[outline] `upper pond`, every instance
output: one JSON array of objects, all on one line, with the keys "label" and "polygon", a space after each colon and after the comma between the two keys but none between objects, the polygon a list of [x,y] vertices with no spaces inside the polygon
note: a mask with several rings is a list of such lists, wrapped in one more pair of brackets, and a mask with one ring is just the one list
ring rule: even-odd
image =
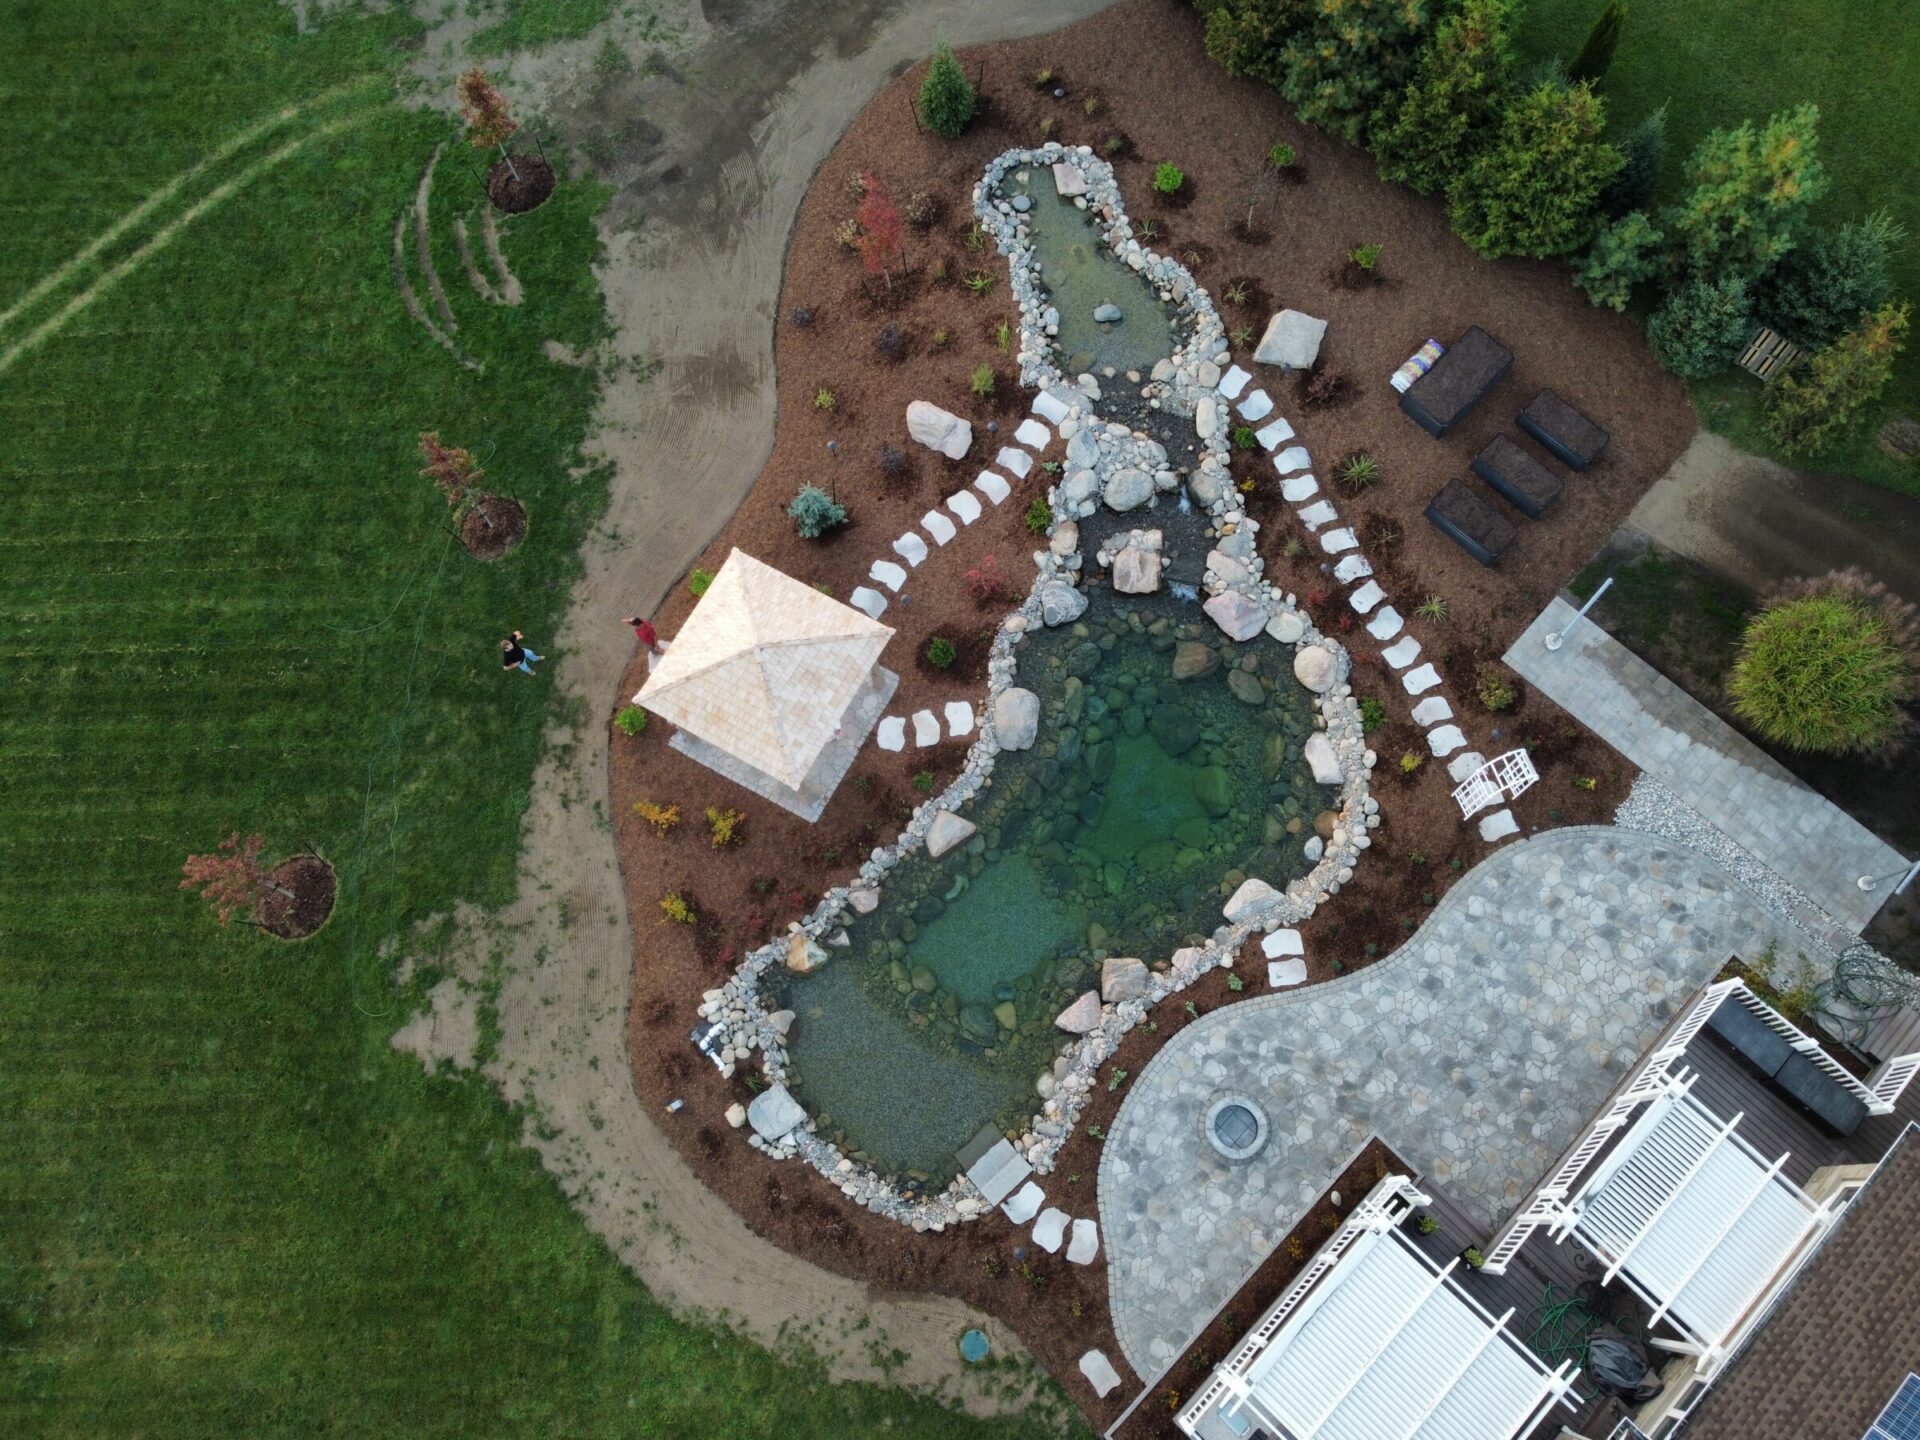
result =
[{"label": "upper pond", "polygon": [[954,1153],[988,1122],[1017,1135],[1038,1107],[1035,1079],[1052,1066],[1064,1039],[1053,1018],[1081,992],[1098,986],[1100,959],[1122,954],[1162,963],[1181,945],[1201,942],[1221,921],[1222,900],[1248,872],[1279,886],[1310,869],[1302,850],[1325,799],[1301,757],[1314,720],[1310,697],[1291,676],[1291,649],[1264,638],[1236,646],[1191,603],[1160,597],[1115,597],[1101,589],[1079,624],[1031,634],[1018,652],[1017,682],[1040,695],[1043,720],[1035,747],[997,757],[991,783],[960,811],[980,827],[969,843],[936,860],[916,850],[884,880],[880,907],[849,926],[850,945],[809,977],[772,971],[768,986],[798,1017],[788,1041],[789,1083],[829,1135],[858,1160],[937,1190],[957,1171]]}]

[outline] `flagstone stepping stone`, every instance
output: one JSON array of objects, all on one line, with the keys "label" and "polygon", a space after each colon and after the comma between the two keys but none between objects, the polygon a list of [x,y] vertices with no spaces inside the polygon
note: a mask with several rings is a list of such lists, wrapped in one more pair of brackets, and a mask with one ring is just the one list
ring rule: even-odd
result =
[{"label": "flagstone stepping stone", "polygon": [[1421,653],[1421,647],[1415,638],[1407,634],[1394,644],[1382,651],[1382,658],[1396,670],[1404,669],[1415,661]]},{"label": "flagstone stepping stone", "polygon": [[991,471],[982,471],[973,484],[995,507],[1004,502],[1011,493],[1009,483],[1002,477]]},{"label": "flagstone stepping stone", "polygon": [[1389,641],[1403,629],[1404,621],[1395,608],[1389,605],[1382,608],[1367,624],[1368,633],[1379,641]]},{"label": "flagstone stepping stone", "polygon": [[1267,967],[1268,980],[1270,988],[1288,988],[1303,983],[1306,978],[1306,963],[1304,959],[1296,958],[1270,961]]},{"label": "flagstone stepping stone", "polygon": [[1032,1236],[1034,1243],[1049,1253],[1057,1253],[1062,1243],[1070,1217],[1067,1213],[1055,1207],[1048,1207],[1040,1216],[1033,1227]]},{"label": "flagstone stepping stone", "polygon": [[956,537],[957,529],[952,522],[936,510],[930,510],[921,517],[920,524],[935,541],[937,545],[944,547]]},{"label": "flagstone stepping stone", "polygon": [[877,620],[887,607],[887,601],[880,593],[865,586],[855,587],[850,597],[850,603],[872,618]]},{"label": "flagstone stepping stone", "polygon": [[1323,525],[1339,520],[1338,512],[1330,501],[1322,500],[1299,510],[1298,514],[1300,521],[1312,532],[1318,531]]},{"label": "flagstone stepping stone", "polygon": [[973,706],[967,701],[956,700],[947,702],[943,708],[949,735],[953,737],[965,736],[973,731],[975,720]]},{"label": "flagstone stepping stone", "polygon": [[1355,590],[1349,598],[1352,608],[1359,614],[1367,614],[1385,598],[1385,592],[1376,581],[1368,580],[1366,584]]},{"label": "flagstone stepping stone", "polygon": [[1436,695],[1423,700],[1412,708],[1412,718],[1415,723],[1424,727],[1449,720],[1453,717],[1453,712],[1446,698]]},{"label": "flagstone stepping stone", "polygon": [[1478,824],[1478,832],[1483,841],[1493,842],[1518,833],[1519,827],[1510,810],[1502,809],[1482,818]]},{"label": "flagstone stepping stone", "polygon": [[1263,938],[1260,949],[1267,959],[1304,955],[1304,950],[1302,938],[1299,931],[1293,928],[1281,928]]},{"label": "flagstone stepping stone", "polygon": [[1005,1215],[1016,1225],[1025,1225],[1037,1215],[1045,1199],[1045,1193],[1039,1185],[1029,1180],[1014,1194],[1004,1201],[1000,1207]]},{"label": "flagstone stepping stone", "polygon": [[1242,416],[1249,421],[1259,421],[1273,412],[1273,402],[1264,390],[1255,390],[1237,405]]},{"label": "flagstone stepping stone", "polygon": [[1079,1362],[1079,1368],[1084,1377],[1088,1380],[1098,1397],[1103,1398],[1120,1385],[1121,1379],[1111,1363],[1101,1350],[1095,1349],[1084,1353]]},{"label": "flagstone stepping stone", "polygon": [[1343,584],[1349,584],[1356,580],[1369,576],[1373,573],[1372,566],[1365,556],[1356,553],[1345,556],[1336,563],[1333,573],[1337,581]]},{"label": "flagstone stepping stone", "polygon": [[1283,418],[1277,417],[1256,433],[1256,438],[1265,450],[1271,451],[1277,446],[1293,438],[1295,433],[1290,423]]},{"label": "flagstone stepping stone", "polygon": [[1484,756],[1480,752],[1468,751],[1454,757],[1448,764],[1449,777],[1457,784],[1462,783],[1485,764]]},{"label": "flagstone stepping stone", "polygon": [[1044,450],[1053,437],[1045,426],[1032,419],[1022,420],[1015,433],[1015,439],[1021,444],[1035,451]]},{"label": "flagstone stepping stone", "polygon": [[937,743],[941,737],[941,729],[938,721],[930,709],[913,713],[914,741],[916,748],[927,748]]},{"label": "flagstone stepping stone", "polygon": [[891,548],[905,560],[910,567],[917,567],[926,560],[929,552],[925,543],[916,533],[908,532],[894,541]]},{"label": "flagstone stepping stone", "polygon": [[1069,406],[1047,391],[1041,391],[1036,397],[1031,408],[1033,412],[1056,426],[1067,419],[1071,412]]},{"label": "flagstone stepping stone", "polygon": [[970,525],[980,518],[982,510],[979,500],[968,491],[961,490],[948,497],[947,506],[960,520],[963,525]]},{"label": "flagstone stepping stone", "polygon": [[897,564],[882,559],[874,561],[870,569],[868,578],[885,585],[891,590],[897,593],[907,577],[907,572]]},{"label": "flagstone stepping stone", "polygon": [[995,458],[995,464],[1006,470],[1010,471],[1018,478],[1024,479],[1029,473],[1033,465],[1033,458],[1026,451],[1012,447],[1003,447]]},{"label": "flagstone stepping stone", "polygon": [[1098,1226],[1094,1220],[1082,1218],[1073,1220],[1071,1239],[1066,1252],[1066,1259],[1071,1263],[1084,1266],[1092,1262],[1098,1251]]},{"label": "flagstone stepping stone", "polygon": [[1404,690],[1410,694],[1420,694],[1439,685],[1442,679],[1430,663],[1421,666],[1402,677]]},{"label": "flagstone stepping stone", "polygon": [[1220,394],[1229,401],[1236,399],[1251,379],[1251,374],[1235,364],[1231,366],[1222,378],[1218,387]]},{"label": "flagstone stepping stone", "polygon": [[902,751],[905,747],[905,721],[902,717],[888,716],[879,721],[876,733],[877,744],[884,750],[892,752]]},{"label": "flagstone stepping stone", "polygon": [[1277,472],[1284,476],[1293,472],[1309,469],[1311,462],[1310,457],[1304,446],[1291,446],[1274,458],[1273,463]]},{"label": "flagstone stepping stone", "polygon": [[1336,554],[1357,548],[1358,543],[1356,533],[1350,528],[1341,528],[1329,532],[1320,537],[1324,552],[1331,554]]},{"label": "flagstone stepping stone", "polygon": [[1426,737],[1431,753],[1437,758],[1443,758],[1459,749],[1466,743],[1464,735],[1458,726],[1453,724],[1443,724],[1430,730]]},{"label": "flagstone stepping stone", "polygon": [[1281,480],[1282,497],[1289,503],[1298,503],[1310,498],[1318,492],[1317,481],[1310,471]]}]

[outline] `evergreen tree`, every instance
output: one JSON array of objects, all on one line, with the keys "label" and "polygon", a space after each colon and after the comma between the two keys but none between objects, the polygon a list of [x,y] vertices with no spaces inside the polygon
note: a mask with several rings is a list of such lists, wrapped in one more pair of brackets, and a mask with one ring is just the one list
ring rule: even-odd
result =
[{"label": "evergreen tree", "polygon": [[1614,55],[1627,14],[1627,0],[1608,0],[1568,70],[1569,81],[1596,84],[1606,72]]},{"label": "evergreen tree", "polygon": [[1205,42],[1208,55],[1233,74],[1259,79],[1277,88],[1282,84],[1281,46],[1308,20],[1313,0],[1217,0],[1206,17]]},{"label": "evergreen tree", "polygon": [[1755,312],[1765,322],[1804,347],[1815,348],[1827,345],[1870,313],[1879,309],[1893,294],[1889,260],[1905,231],[1884,211],[1865,220],[1806,235],[1756,286]]},{"label": "evergreen tree", "polygon": [[1677,287],[1649,320],[1646,337],[1659,364],[1684,378],[1701,379],[1724,369],[1754,331],[1745,279],[1735,274],[1712,280],[1693,279]]},{"label": "evergreen tree", "polygon": [[1362,140],[1369,120],[1411,77],[1436,7],[1432,0],[1241,0],[1220,5],[1207,19],[1208,53],[1234,73],[1267,81],[1294,105],[1300,118],[1355,144]]},{"label": "evergreen tree", "polygon": [[1430,45],[1423,51],[1413,80],[1396,103],[1389,101],[1376,120],[1371,144],[1383,179],[1406,183],[1421,194],[1443,189],[1460,173],[1493,129],[1496,114],[1509,82],[1513,60],[1510,33],[1514,0],[1464,0],[1460,10],[1441,22]]},{"label": "evergreen tree", "polygon": [[922,123],[935,133],[947,138],[954,138],[961,134],[970,122],[975,109],[975,89],[953,56],[950,46],[943,43],[938,46],[918,95],[917,112]]},{"label": "evergreen tree", "polygon": [[1817,106],[1808,104],[1770,118],[1763,131],[1746,122],[1731,130],[1716,130],[1704,138],[1688,161],[1687,172],[1693,187],[1684,202],[1668,208],[1663,217],[1665,230],[1682,248],[1686,263],[1696,277],[1715,277],[1733,274],[1752,282],[1791,248],[1808,208],[1825,191],[1827,179],[1816,153]]},{"label": "evergreen tree", "polygon": [[1453,228],[1475,252],[1489,258],[1509,255],[1548,256],[1577,248],[1593,234],[1597,197],[1624,163],[1618,151],[1604,140],[1604,105],[1584,84],[1567,89],[1545,82],[1506,106],[1494,141],[1476,155],[1449,189]]},{"label": "evergreen tree", "polygon": [[1666,109],[1664,105],[1645,117],[1629,135],[1623,148],[1625,163],[1620,173],[1603,193],[1600,204],[1602,211],[1611,219],[1618,219],[1634,210],[1647,208],[1658,185],[1666,160]]},{"label": "evergreen tree", "polygon": [[1803,367],[1788,372],[1768,386],[1763,419],[1768,435],[1789,455],[1816,451],[1842,439],[1858,428],[1868,408],[1877,400],[1889,379],[1909,324],[1910,306],[1904,302],[1886,304],[1830,345],[1816,352]]},{"label": "evergreen tree", "polygon": [[1629,303],[1633,285],[1652,278],[1660,270],[1662,236],[1643,211],[1635,211],[1598,231],[1582,262],[1575,269],[1574,280],[1593,304],[1623,311]]}]

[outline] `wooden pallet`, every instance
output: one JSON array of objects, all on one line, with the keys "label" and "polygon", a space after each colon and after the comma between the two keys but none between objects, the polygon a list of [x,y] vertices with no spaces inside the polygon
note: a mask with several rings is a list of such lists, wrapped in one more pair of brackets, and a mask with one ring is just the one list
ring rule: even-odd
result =
[{"label": "wooden pallet", "polygon": [[1798,363],[1805,353],[1802,349],[1770,329],[1763,326],[1748,345],[1740,360],[1741,366],[1763,380],[1769,380]]}]

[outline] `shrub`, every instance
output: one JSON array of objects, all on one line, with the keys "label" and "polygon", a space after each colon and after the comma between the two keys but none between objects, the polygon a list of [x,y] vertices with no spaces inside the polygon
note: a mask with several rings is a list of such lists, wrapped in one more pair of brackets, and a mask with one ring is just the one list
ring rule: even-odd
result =
[{"label": "shrub", "polygon": [[879,466],[883,476],[889,480],[897,480],[905,474],[908,468],[907,456],[901,448],[889,443],[881,443],[879,454]]},{"label": "shrub", "polygon": [[639,705],[627,705],[618,712],[615,718],[615,725],[622,734],[629,737],[639,736],[645,729],[648,722],[648,712]]},{"label": "shrub", "polygon": [[1289,143],[1278,142],[1270,146],[1266,154],[1266,162],[1274,171],[1285,171],[1295,166],[1298,160],[1296,148]]},{"label": "shrub", "polygon": [[1402,774],[1410,776],[1420,768],[1424,762],[1424,757],[1417,752],[1405,751],[1399,759],[1398,766]]},{"label": "shrub", "polygon": [[1410,83],[1397,99],[1386,102],[1370,141],[1382,178],[1405,183],[1422,194],[1447,188],[1486,138],[1495,133],[1498,108],[1508,85],[1513,63],[1510,35],[1514,0],[1467,0],[1458,12],[1441,22]]},{"label": "shrub", "polygon": [[794,520],[798,533],[805,539],[817,539],[829,531],[848,522],[848,512],[823,490],[810,484],[801,487],[787,509],[787,514]]},{"label": "shrub", "polygon": [[1887,757],[1905,741],[1914,723],[1906,707],[1915,694],[1916,669],[1920,666],[1920,612],[1853,569],[1795,583],[1778,592],[1748,625],[1727,684],[1735,712],[1766,740],[1802,751]]},{"label": "shrub", "polygon": [[923,771],[915,774],[910,782],[914,789],[923,793],[931,793],[934,787],[934,777],[931,771]]},{"label": "shrub", "polygon": [[940,669],[946,669],[954,663],[957,657],[957,651],[952,641],[943,636],[935,636],[929,644],[926,653],[927,662]]},{"label": "shrub", "polygon": [[1514,703],[1516,696],[1506,672],[1497,662],[1483,661],[1476,666],[1475,683],[1476,694],[1482,706],[1490,712],[1498,712],[1508,708]]},{"label": "shrub", "polygon": [[675,923],[692,925],[697,917],[695,912],[687,902],[675,891],[660,899],[659,905],[663,913],[663,923]]},{"label": "shrub", "polygon": [[1594,305],[1622,311],[1628,306],[1634,284],[1653,278],[1661,266],[1661,235],[1643,211],[1636,210],[1599,230],[1582,261],[1575,267],[1574,281]]},{"label": "shrub", "polygon": [[463,116],[468,126],[470,143],[478,149],[500,148],[504,154],[505,141],[519,128],[504,97],[480,68],[474,67],[463,73],[456,82],[456,92]]},{"label": "shrub", "polygon": [[695,568],[690,574],[688,580],[688,590],[697,599],[703,596],[711,585],[714,578],[713,573],[700,568]]},{"label": "shrub", "polygon": [[1904,301],[1885,305],[1856,328],[1815,353],[1804,366],[1787,373],[1767,387],[1762,421],[1770,438],[1789,454],[1817,451],[1855,431],[1888,382],[1909,323],[1910,306]]},{"label": "shrub", "polygon": [[1450,608],[1448,602],[1442,597],[1435,595],[1428,595],[1416,609],[1415,614],[1419,617],[1438,623],[1444,623],[1450,619]]},{"label": "shrub", "polygon": [[815,310],[808,306],[797,306],[789,312],[789,323],[796,328],[806,329],[810,327],[815,317]]},{"label": "shrub", "polygon": [[964,582],[971,597],[977,604],[985,605],[1004,599],[1007,587],[1005,576],[1000,570],[996,557],[991,553],[986,553],[978,565],[964,572]]},{"label": "shrub", "polygon": [[997,382],[995,373],[991,365],[983,363],[975,368],[970,377],[970,389],[975,396],[985,398],[994,395]]},{"label": "shrub", "polygon": [[1375,269],[1383,248],[1379,243],[1371,243],[1358,246],[1351,250],[1348,257],[1362,272],[1371,274]]},{"label": "shrub", "polygon": [[1663,105],[1642,119],[1628,136],[1623,147],[1625,162],[1621,171],[1601,194],[1600,208],[1607,217],[1617,219],[1637,209],[1645,208],[1652,200],[1665,165],[1667,150],[1665,129],[1667,108]]},{"label": "shrub", "polygon": [[914,191],[902,207],[902,213],[907,223],[916,230],[926,231],[939,217],[942,207],[938,198],[926,191]]},{"label": "shrub", "polygon": [[1358,492],[1374,486],[1380,480],[1380,470],[1377,460],[1364,452],[1357,452],[1341,464],[1338,477],[1343,486],[1351,492]]},{"label": "shrub", "polygon": [[1044,535],[1051,527],[1054,516],[1050,505],[1045,498],[1036,498],[1029,506],[1025,514],[1025,523],[1030,532],[1035,535]]},{"label": "shrub", "polygon": [[1361,698],[1359,702],[1359,711],[1363,733],[1369,733],[1386,722],[1387,714],[1383,701],[1371,696]]},{"label": "shrub", "polygon": [[1257,433],[1250,425],[1241,425],[1234,428],[1232,435],[1232,442],[1235,448],[1245,451],[1251,451],[1258,447]]},{"label": "shrub", "polygon": [[836,409],[837,401],[833,392],[824,386],[817,389],[813,402],[816,410],[830,413]]},{"label": "shrub", "polygon": [[998,350],[1004,354],[1010,351],[1012,333],[1010,323],[1005,320],[1001,320],[994,331],[994,338]]},{"label": "shrub", "polygon": [[1568,79],[1574,83],[1597,83],[1608,70],[1627,16],[1627,0],[1608,0],[1581,47],[1568,69]]},{"label": "shrub", "polygon": [[932,344],[937,348],[943,348],[950,343],[952,338],[951,331],[945,328],[936,328],[931,337]]},{"label": "shrub", "polygon": [[953,139],[963,133],[973,116],[975,107],[975,89],[953,55],[950,47],[943,43],[937,47],[918,94],[916,110],[921,123],[934,133]]},{"label": "shrub", "polygon": [[1686,264],[1696,277],[1737,277],[1751,282],[1789,249],[1809,206],[1826,190],[1826,176],[1816,153],[1817,106],[1808,104],[1770,118],[1762,131],[1748,121],[1733,129],[1711,131],[1696,148],[1686,165],[1692,188],[1685,200],[1663,212],[1664,229],[1682,250]]},{"label": "shrub", "polygon": [[1157,165],[1152,182],[1152,188],[1160,194],[1170,196],[1178,192],[1185,182],[1185,173],[1173,163],[1163,161]]},{"label": "shrub", "polygon": [[1736,274],[1715,281],[1693,280],[1678,286],[1648,321],[1647,338],[1656,360],[1674,373],[1687,378],[1702,378],[1723,369],[1750,337],[1753,327],[1745,281]]},{"label": "shrub", "polygon": [[1486,1262],[1483,1252],[1474,1247],[1467,1247],[1463,1252],[1461,1257],[1469,1267],[1478,1271]]},{"label": "shrub", "polygon": [[705,812],[710,828],[710,843],[713,848],[723,848],[735,842],[740,836],[740,828],[745,818],[742,812],[729,808],[708,807]]},{"label": "shrub", "polygon": [[1435,11],[1441,7],[1419,0],[1345,0],[1338,4],[1304,4],[1297,0],[1233,0],[1216,6],[1206,21],[1207,52],[1233,73],[1255,77],[1275,87],[1296,109],[1300,119],[1335,133],[1351,144],[1360,142],[1369,121],[1409,80]]},{"label": "shrub", "polygon": [[633,809],[645,822],[652,826],[657,834],[663,837],[679,823],[681,817],[677,805],[660,806],[645,800],[634,802]]},{"label": "shrub", "polygon": [[1827,345],[1886,303],[1892,294],[1890,256],[1904,238],[1904,229],[1885,211],[1863,220],[1806,236],[1754,286],[1755,315],[1796,342],[1811,349]]},{"label": "shrub", "polygon": [[1564,88],[1545,82],[1507,106],[1493,140],[1473,158],[1448,191],[1454,230],[1477,253],[1490,259],[1508,255],[1549,256],[1578,248],[1592,233],[1597,198],[1625,163],[1618,150],[1604,140],[1604,106],[1585,86]]},{"label": "shrub", "polygon": [[440,439],[438,432],[430,431],[420,433],[418,441],[422,456],[428,462],[419,474],[434,481],[443,494],[449,507],[458,512],[464,509],[472,497],[470,493],[484,475],[471,452],[463,448],[446,446]]},{"label": "shrub", "polygon": [[183,863],[180,888],[197,892],[212,907],[221,926],[225,927],[237,913],[247,923],[257,924],[260,907],[270,883],[259,858],[264,846],[264,836],[258,833],[243,837],[237,830],[221,841],[216,852],[189,855]]},{"label": "shrub", "polygon": [[974,271],[965,277],[963,283],[969,292],[977,296],[986,295],[993,287],[997,278],[993,273],[986,271]]},{"label": "shrub", "polygon": [[879,180],[869,171],[860,176],[864,195],[858,214],[860,233],[855,245],[869,275],[881,274],[891,293],[891,271],[904,260],[904,222]]}]

